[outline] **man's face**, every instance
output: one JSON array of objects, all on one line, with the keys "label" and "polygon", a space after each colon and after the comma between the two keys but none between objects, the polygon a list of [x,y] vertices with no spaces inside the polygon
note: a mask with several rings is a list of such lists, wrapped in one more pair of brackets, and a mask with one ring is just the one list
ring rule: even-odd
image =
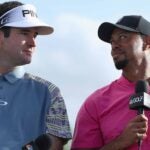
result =
[{"label": "man's face", "polygon": [[116,28],[113,32],[111,38],[111,45],[112,49],[111,54],[113,58],[115,65],[117,69],[123,69],[131,65],[138,64],[140,65],[141,61],[142,63],[143,53],[143,41],[142,36],[137,33],[131,32],[127,32],[127,31]]},{"label": "man's face", "polygon": [[36,45],[35,44],[35,38],[37,34],[37,33],[34,28],[11,28],[10,34],[9,37],[4,37],[3,33],[1,31],[0,34],[0,65],[9,67],[12,66],[17,66],[27,64],[31,62],[32,56],[33,53]]}]

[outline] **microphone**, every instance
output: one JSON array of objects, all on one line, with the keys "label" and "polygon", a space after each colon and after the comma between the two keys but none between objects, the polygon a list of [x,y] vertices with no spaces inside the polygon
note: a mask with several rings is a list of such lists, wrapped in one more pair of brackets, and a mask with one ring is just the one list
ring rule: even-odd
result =
[{"label": "microphone", "polygon": [[49,135],[47,134],[43,134],[41,135],[33,141],[32,141],[28,143],[22,147],[22,150],[50,150],[52,143],[52,142]]},{"label": "microphone", "polygon": [[[150,110],[150,95],[146,93],[148,93],[148,82],[147,82],[143,80],[138,80],[140,81],[137,81],[135,88],[135,94],[130,97],[129,106],[130,109],[137,110],[137,115],[144,114],[144,110]],[[140,150],[141,148],[142,141],[139,138],[138,143],[138,149]]]},{"label": "microphone", "polygon": [[130,109],[137,110],[137,114],[140,115],[138,114],[143,114],[144,112],[144,110],[149,110],[150,108],[150,95],[146,93],[148,93],[148,82],[147,82],[143,80],[139,80],[136,84],[135,89],[135,94],[130,97],[129,106]]}]

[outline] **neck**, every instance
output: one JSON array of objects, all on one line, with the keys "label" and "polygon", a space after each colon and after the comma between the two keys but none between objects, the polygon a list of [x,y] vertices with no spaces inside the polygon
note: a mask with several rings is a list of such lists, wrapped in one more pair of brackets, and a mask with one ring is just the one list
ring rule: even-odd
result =
[{"label": "neck", "polygon": [[146,64],[136,67],[138,66],[131,66],[127,68],[123,69],[123,74],[129,81],[134,82],[138,81],[139,80],[146,80],[150,78],[150,64],[148,65],[149,64],[145,65]]},{"label": "neck", "polygon": [[13,70],[14,70],[15,67],[6,67],[0,66],[0,74],[4,74]]}]

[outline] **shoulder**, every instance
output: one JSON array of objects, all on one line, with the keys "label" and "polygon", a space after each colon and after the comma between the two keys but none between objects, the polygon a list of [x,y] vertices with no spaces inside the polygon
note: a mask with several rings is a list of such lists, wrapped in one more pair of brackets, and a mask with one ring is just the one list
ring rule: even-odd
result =
[{"label": "shoulder", "polygon": [[59,88],[53,83],[47,80],[35,75],[33,75],[29,73],[25,73],[24,78],[25,79],[29,81],[30,82],[32,83],[30,84],[37,84],[41,86],[46,87],[50,92],[55,91],[59,91]]},{"label": "shoulder", "polygon": [[92,94],[88,96],[84,102],[81,107],[81,109],[87,110],[89,112],[94,112],[95,110],[95,114],[99,109],[103,109],[105,105],[106,107],[109,102],[110,104],[112,99],[113,100],[112,98],[115,92],[116,87],[118,86],[116,82],[118,80],[116,80],[107,85],[103,87],[98,89],[92,93]]},{"label": "shoulder", "polygon": [[102,98],[103,97],[110,95],[110,93],[114,90],[117,85],[117,81],[116,83],[117,80],[114,81],[109,84],[104,86],[105,87],[100,88],[95,91],[90,95],[89,96],[87,99],[87,101],[96,101]]}]

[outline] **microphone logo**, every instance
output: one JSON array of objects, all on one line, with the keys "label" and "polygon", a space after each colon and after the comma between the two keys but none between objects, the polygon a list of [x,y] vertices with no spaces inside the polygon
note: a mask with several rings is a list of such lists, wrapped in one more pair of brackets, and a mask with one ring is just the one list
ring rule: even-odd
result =
[{"label": "microphone logo", "polygon": [[135,94],[130,97],[129,106],[130,109],[139,110],[143,109],[144,110],[150,110],[150,95],[146,93],[148,93],[148,86],[147,82],[143,80],[139,80],[136,85],[135,90]]},{"label": "microphone logo", "polygon": [[136,103],[140,103],[143,102],[144,96],[139,94],[138,94],[134,96],[131,96],[131,100],[130,100],[129,104],[132,105]]}]

